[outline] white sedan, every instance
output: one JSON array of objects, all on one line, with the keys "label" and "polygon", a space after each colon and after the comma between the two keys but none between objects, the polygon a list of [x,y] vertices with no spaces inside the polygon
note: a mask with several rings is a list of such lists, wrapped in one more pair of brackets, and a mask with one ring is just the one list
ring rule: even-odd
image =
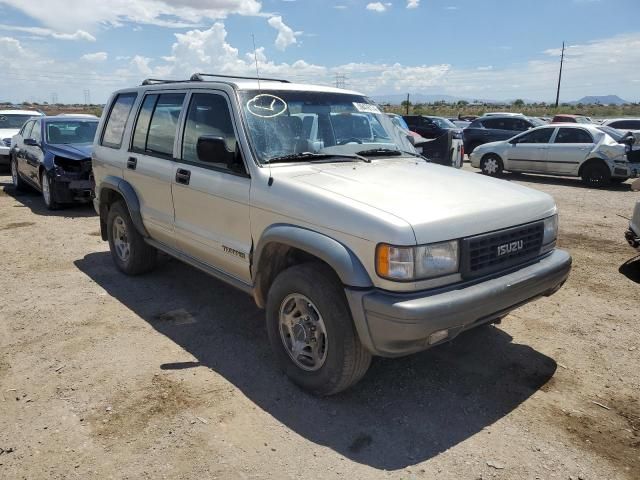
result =
[{"label": "white sedan", "polygon": [[551,124],[531,129],[508,140],[483,144],[475,149],[470,156],[471,165],[482,170],[485,175],[498,176],[504,171],[535,173],[550,175],[571,176],[581,177],[585,184],[595,187],[603,186],[613,182],[622,182],[629,178],[636,178],[640,173],[640,159],[637,152],[632,150],[633,137],[625,137],[624,133],[609,127],[575,123],[573,124]]}]

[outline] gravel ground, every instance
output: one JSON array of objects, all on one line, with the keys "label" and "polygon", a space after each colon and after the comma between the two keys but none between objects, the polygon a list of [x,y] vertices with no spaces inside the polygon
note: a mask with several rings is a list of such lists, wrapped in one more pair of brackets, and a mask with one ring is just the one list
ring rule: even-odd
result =
[{"label": "gravel ground", "polygon": [[638,196],[627,184],[604,190],[587,190],[577,180],[511,175],[505,179],[548,192],[556,198],[561,214],[560,244],[574,255],[574,270],[562,291],[515,311],[499,325],[468,332],[449,344],[401,360],[376,359],[364,380],[352,390],[331,398],[317,400],[296,389],[277,371],[267,343],[263,312],[256,308],[249,297],[177,261],[168,260],[152,274],[132,279],[117,273],[99,233],[98,220],[88,205],[47,213],[37,193],[15,194],[8,176],[0,176],[0,252],[4,262],[0,293],[0,478],[235,479],[261,478],[596,479],[640,479],[640,341],[638,309],[640,262],[622,237],[628,221],[617,215],[629,215]]}]

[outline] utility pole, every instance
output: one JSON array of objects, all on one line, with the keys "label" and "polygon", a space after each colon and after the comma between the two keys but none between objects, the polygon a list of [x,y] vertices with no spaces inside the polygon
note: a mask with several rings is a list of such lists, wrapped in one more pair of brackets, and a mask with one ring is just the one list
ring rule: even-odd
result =
[{"label": "utility pole", "polygon": [[84,93],[84,103],[88,105],[89,104],[91,103],[90,89],[85,89],[83,93]]},{"label": "utility pole", "polygon": [[406,115],[409,115],[410,97],[410,95],[408,92],[407,96],[406,105]]},{"label": "utility pole", "polygon": [[562,73],[564,54],[565,48],[565,42],[563,42],[561,57],[561,61],[560,65],[559,76],[558,80],[557,93],[555,105],[555,108],[558,108],[559,102],[560,89],[561,85]]},{"label": "utility pole", "polygon": [[335,77],[335,87],[343,89],[346,88],[346,82],[347,78],[346,75],[342,74],[336,74]]}]

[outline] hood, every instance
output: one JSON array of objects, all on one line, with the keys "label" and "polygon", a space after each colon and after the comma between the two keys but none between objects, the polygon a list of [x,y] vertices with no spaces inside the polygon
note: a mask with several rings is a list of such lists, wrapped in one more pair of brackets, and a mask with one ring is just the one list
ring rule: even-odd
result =
[{"label": "hood", "polygon": [[19,131],[21,129],[0,129],[0,140],[7,138],[11,138],[16,135]]},{"label": "hood", "polygon": [[69,144],[59,145],[47,144],[47,151],[53,155],[65,157],[74,160],[81,160],[90,158],[93,146],[90,144]]},{"label": "hood", "polygon": [[417,244],[453,239],[487,232],[542,219],[555,213],[556,209],[553,198],[544,193],[503,180],[490,178],[483,175],[428,163],[418,159],[395,159],[374,160],[370,163],[347,163],[311,165],[301,170],[296,169],[289,173],[287,167],[276,173],[278,177],[287,176],[289,180],[302,183],[368,206],[404,220],[412,227]]}]

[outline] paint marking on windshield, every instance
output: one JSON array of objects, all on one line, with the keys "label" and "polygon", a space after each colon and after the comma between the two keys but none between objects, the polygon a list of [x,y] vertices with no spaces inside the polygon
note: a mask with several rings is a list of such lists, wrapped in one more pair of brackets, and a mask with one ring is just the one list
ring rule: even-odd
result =
[{"label": "paint marking on windshield", "polygon": [[248,111],[254,116],[262,118],[271,118],[276,117],[285,113],[288,107],[287,103],[279,97],[269,94],[259,94],[249,100],[246,105]]},{"label": "paint marking on windshield", "polygon": [[381,112],[379,108],[375,105],[364,103],[353,102],[353,106],[355,107],[358,112],[367,113],[377,114],[381,114]]}]

